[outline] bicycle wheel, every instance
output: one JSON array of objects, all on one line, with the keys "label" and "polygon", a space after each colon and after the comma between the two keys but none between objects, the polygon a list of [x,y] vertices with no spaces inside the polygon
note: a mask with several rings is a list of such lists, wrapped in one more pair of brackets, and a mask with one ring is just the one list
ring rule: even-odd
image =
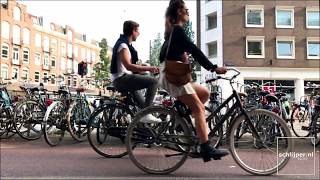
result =
[{"label": "bicycle wheel", "polygon": [[65,108],[63,104],[59,101],[56,101],[51,104],[47,109],[44,120],[44,128],[43,126],[44,132],[44,137],[47,143],[51,146],[55,146],[59,144],[62,140],[67,129],[67,127],[65,117]]},{"label": "bicycle wheel", "polygon": [[10,112],[9,110],[4,108],[0,108],[0,139],[7,139],[13,136],[16,133],[13,130],[13,123],[11,118],[10,120]]},{"label": "bicycle wheel", "polygon": [[89,120],[87,132],[88,134],[88,139],[90,144],[95,151],[99,154],[104,157],[111,158],[119,158],[127,155],[127,150],[125,144],[125,139],[127,127],[134,115],[127,107],[120,104],[114,103],[106,103],[101,107],[96,110],[92,115]]},{"label": "bicycle wheel", "polygon": [[[290,157],[286,156],[277,156],[285,153],[290,153],[292,149],[292,139],[286,137],[291,137],[290,131],[286,125],[285,121],[283,120],[277,115],[269,111],[262,109],[256,109],[249,112],[248,113],[250,120],[253,124],[261,139],[255,138],[247,122],[248,122],[244,115],[241,116],[234,121],[231,127],[231,129],[228,135],[229,139],[230,150],[233,157],[237,164],[246,171],[253,174],[258,175],[269,175],[274,173],[283,168],[287,163]],[[241,136],[237,136],[237,131],[240,126],[246,126],[247,130]]]},{"label": "bicycle wheel", "polygon": [[67,114],[67,120],[69,131],[72,137],[76,140],[80,142],[86,140],[87,134],[87,124],[89,120],[91,113],[88,102],[82,99],[76,101],[71,104]]},{"label": "bicycle wheel", "polygon": [[297,108],[293,113],[292,111],[291,118],[291,127],[294,134],[298,137],[307,137],[309,136],[309,132],[308,128],[311,123],[311,117],[309,117],[309,115],[308,110],[303,107],[299,107],[301,108]]},{"label": "bicycle wheel", "polygon": [[17,105],[14,112],[13,124],[15,128],[16,131],[21,138],[29,140],[34,140],[39,139],[42,135],[43,132],[41,123],[42,123],[45,112],[45,110],[39,103],[39,102],[31,100],[26,100],[28,101],[23,101],[17,104]]},{"label": "bicycle wheel", "polygon": [[[185,120],[180,117],[174,110],[169,110],[162,107],[155,106],[151,106],[137,113],[133,121],[128,128],[126,143],[129,156],[132,162],[140,169],[145,172],[153,174],[167,174],[172,172],[179,168],[185,162],[190,151],[190,146],[195,144],[190,142],[191,140],[191,129],[187,124]],[[154,124],[141,122],[141,120],[149,116],[151,115],[162,120],[162,122]]]},{"label": "bicycle wheel", "polygon": [[318,112],[314,117],[312,121],[310,133],[310,137],[315,137],[310,139],[312,144],[316,146],[320,144],[320,112]]}]

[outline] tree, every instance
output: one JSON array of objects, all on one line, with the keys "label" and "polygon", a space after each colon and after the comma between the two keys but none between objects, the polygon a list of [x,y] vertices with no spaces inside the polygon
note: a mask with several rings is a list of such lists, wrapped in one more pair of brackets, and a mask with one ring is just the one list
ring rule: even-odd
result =
[{"label": "tree", "polygon": [[108,46],[107,41],[104,37],[99,43],[99,47],[101,48],[99,56],[100,58],[100,62],[95,64],[93,70],[94,68],[95,74],[95,80],[106,78],[109,78],[110,74],[110,58],[107,54],[108,50]]},{"label": "tree", "polygon": [[159,61],[159,57],[161,49],[162,44],[163,42],[161,38],[160,33],[158,33],[156,39],[154,39],[150,48],[150,58],[148,62],[152,66],[159,66],[160,62]]},{"label": "tree", "polygon": [[[192,42],[194,42],[194,38],[195,34],[193,30],[192,29],[192,22],[190,21],[187,22],[189,23],[186,23],[184,27],[183,27],[187,36],[189,37]],[[197,63],[191,55],[189,58],[192,68],[192,79],[195,80],[196,80],[196,76],[195,72],[200,70],[200,66],[198,62]]]}]

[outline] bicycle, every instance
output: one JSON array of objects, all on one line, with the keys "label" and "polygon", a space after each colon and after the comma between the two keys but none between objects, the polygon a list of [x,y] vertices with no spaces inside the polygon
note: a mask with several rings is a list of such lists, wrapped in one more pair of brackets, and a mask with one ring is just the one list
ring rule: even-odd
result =
[{"label": "bicycle", "polygon": [[[140,109],[138,104],[134,100],[132,93],[121,93],[121,96],[117,96],[110,98],[112,100],[105,102],[96,108],[90,117],[87,127],[88,140],[92,148],[100,155],[104,157],[111,158],[119,158],[127,155],[126,147],[124,146],[127,127],[136,112]],[[113,87],[109,86],[107,90],[111,91],[114,96],[117,90]]]},{"label": "bicycle", "polygon": [[[227,71],[233,71],[237,73],[230,78],[220,77],[220,79],[229,80],[232,90],[232,95],[219,106],[206,120],[215,124],[215,126],[209,133],[209,141],[215,144],[220,140],[223,135],[221,129],[225,121],[235,112],[239,112],[236,118],[232,120],[231,125],[228,130],[227,137],[232,157],[241,168],[250,173],[258,175],[270,175],[283,168],[289,160],[288,156],[277,156],[278,153],[286,153],[292,151],[292,140],[289,138],[278,138],[281,137],[291,137],[290,132],[284,121],[279,116],[272,112],[261,109],[254,109],[250,111],[244,109],[239,96],[232,85],[233,81],[240,73],[238,70],[230,68]],[[154,106],[146,108],[136,114],[131,124],[130,122],[127,132],[126,145],[130,160],[140,169],[145,172],[153,174],[167,174],[172,172],[182,166],[188,157],[200,157],[199,148],[199,140],[196,136],[196,132],[194,127],[191,122],[190,112],[185,105],[177,100],[171,108],[167,108],[160,106]],[[150,124],[142,123],[140,119],[150,114],[163,120],[161,124]],[[232,106],[221,119],[215,114],[223,108],[225,104],[229,103],[233,98],[235,102]],[[259,159],[260,167],[253,167],[257,160],[255,157],[258,153]],[[261,159],[264,157],[268,158],[268,162]],[[278,148],[277,150],[275,144],[278,141]],[[156,148],[155,152],[151,150]],[[169,165],[170,161],[173,164]]]}]

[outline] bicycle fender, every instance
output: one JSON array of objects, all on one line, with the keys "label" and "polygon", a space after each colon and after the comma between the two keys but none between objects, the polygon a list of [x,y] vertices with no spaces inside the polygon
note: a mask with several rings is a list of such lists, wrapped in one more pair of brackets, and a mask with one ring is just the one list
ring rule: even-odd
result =
[{"label": "bicycle fender", "polygon": [[47,109],[44,117],[43,122],[46,122],[49,116],[50,112],[59,102],[60,101],[54,101]]}]

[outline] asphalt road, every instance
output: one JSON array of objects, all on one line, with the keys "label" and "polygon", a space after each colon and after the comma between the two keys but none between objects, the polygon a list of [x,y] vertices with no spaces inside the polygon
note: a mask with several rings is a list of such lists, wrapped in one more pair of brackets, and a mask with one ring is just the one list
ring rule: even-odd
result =
[{"label": "asphalt road", "polygon": [[[285,174],[292,173],[296,174],[300,172],[306,172],[312,175],[286,175],[258,176],[254,176],[241,169],[235,162],[230,155],[219,161],[212,161],[204,164],[201,159],[193,158],[189,158],[184,165],[174,172],[168,175],[152,175],[144,173],[133,164],[127,156],[116,159],[109,159],[102,157],[95,152],[87,142],[77,143],[67,136],[62,143],[56,147],[51,147],[46,144],[43,138],[35,141],[25,141],[18,137],[15,137],[7,140],[1,140],[0,147],[1,163],[0,171],[1,175],[0,179],[319,179],[319,146],[316,147],[314,156],[315,160],[306,162],[298,161],[289,162],[284,169]],[[295,145],[297,149],[308,152],[313,152],[313,148],[308,141],[300,140]]]}]

